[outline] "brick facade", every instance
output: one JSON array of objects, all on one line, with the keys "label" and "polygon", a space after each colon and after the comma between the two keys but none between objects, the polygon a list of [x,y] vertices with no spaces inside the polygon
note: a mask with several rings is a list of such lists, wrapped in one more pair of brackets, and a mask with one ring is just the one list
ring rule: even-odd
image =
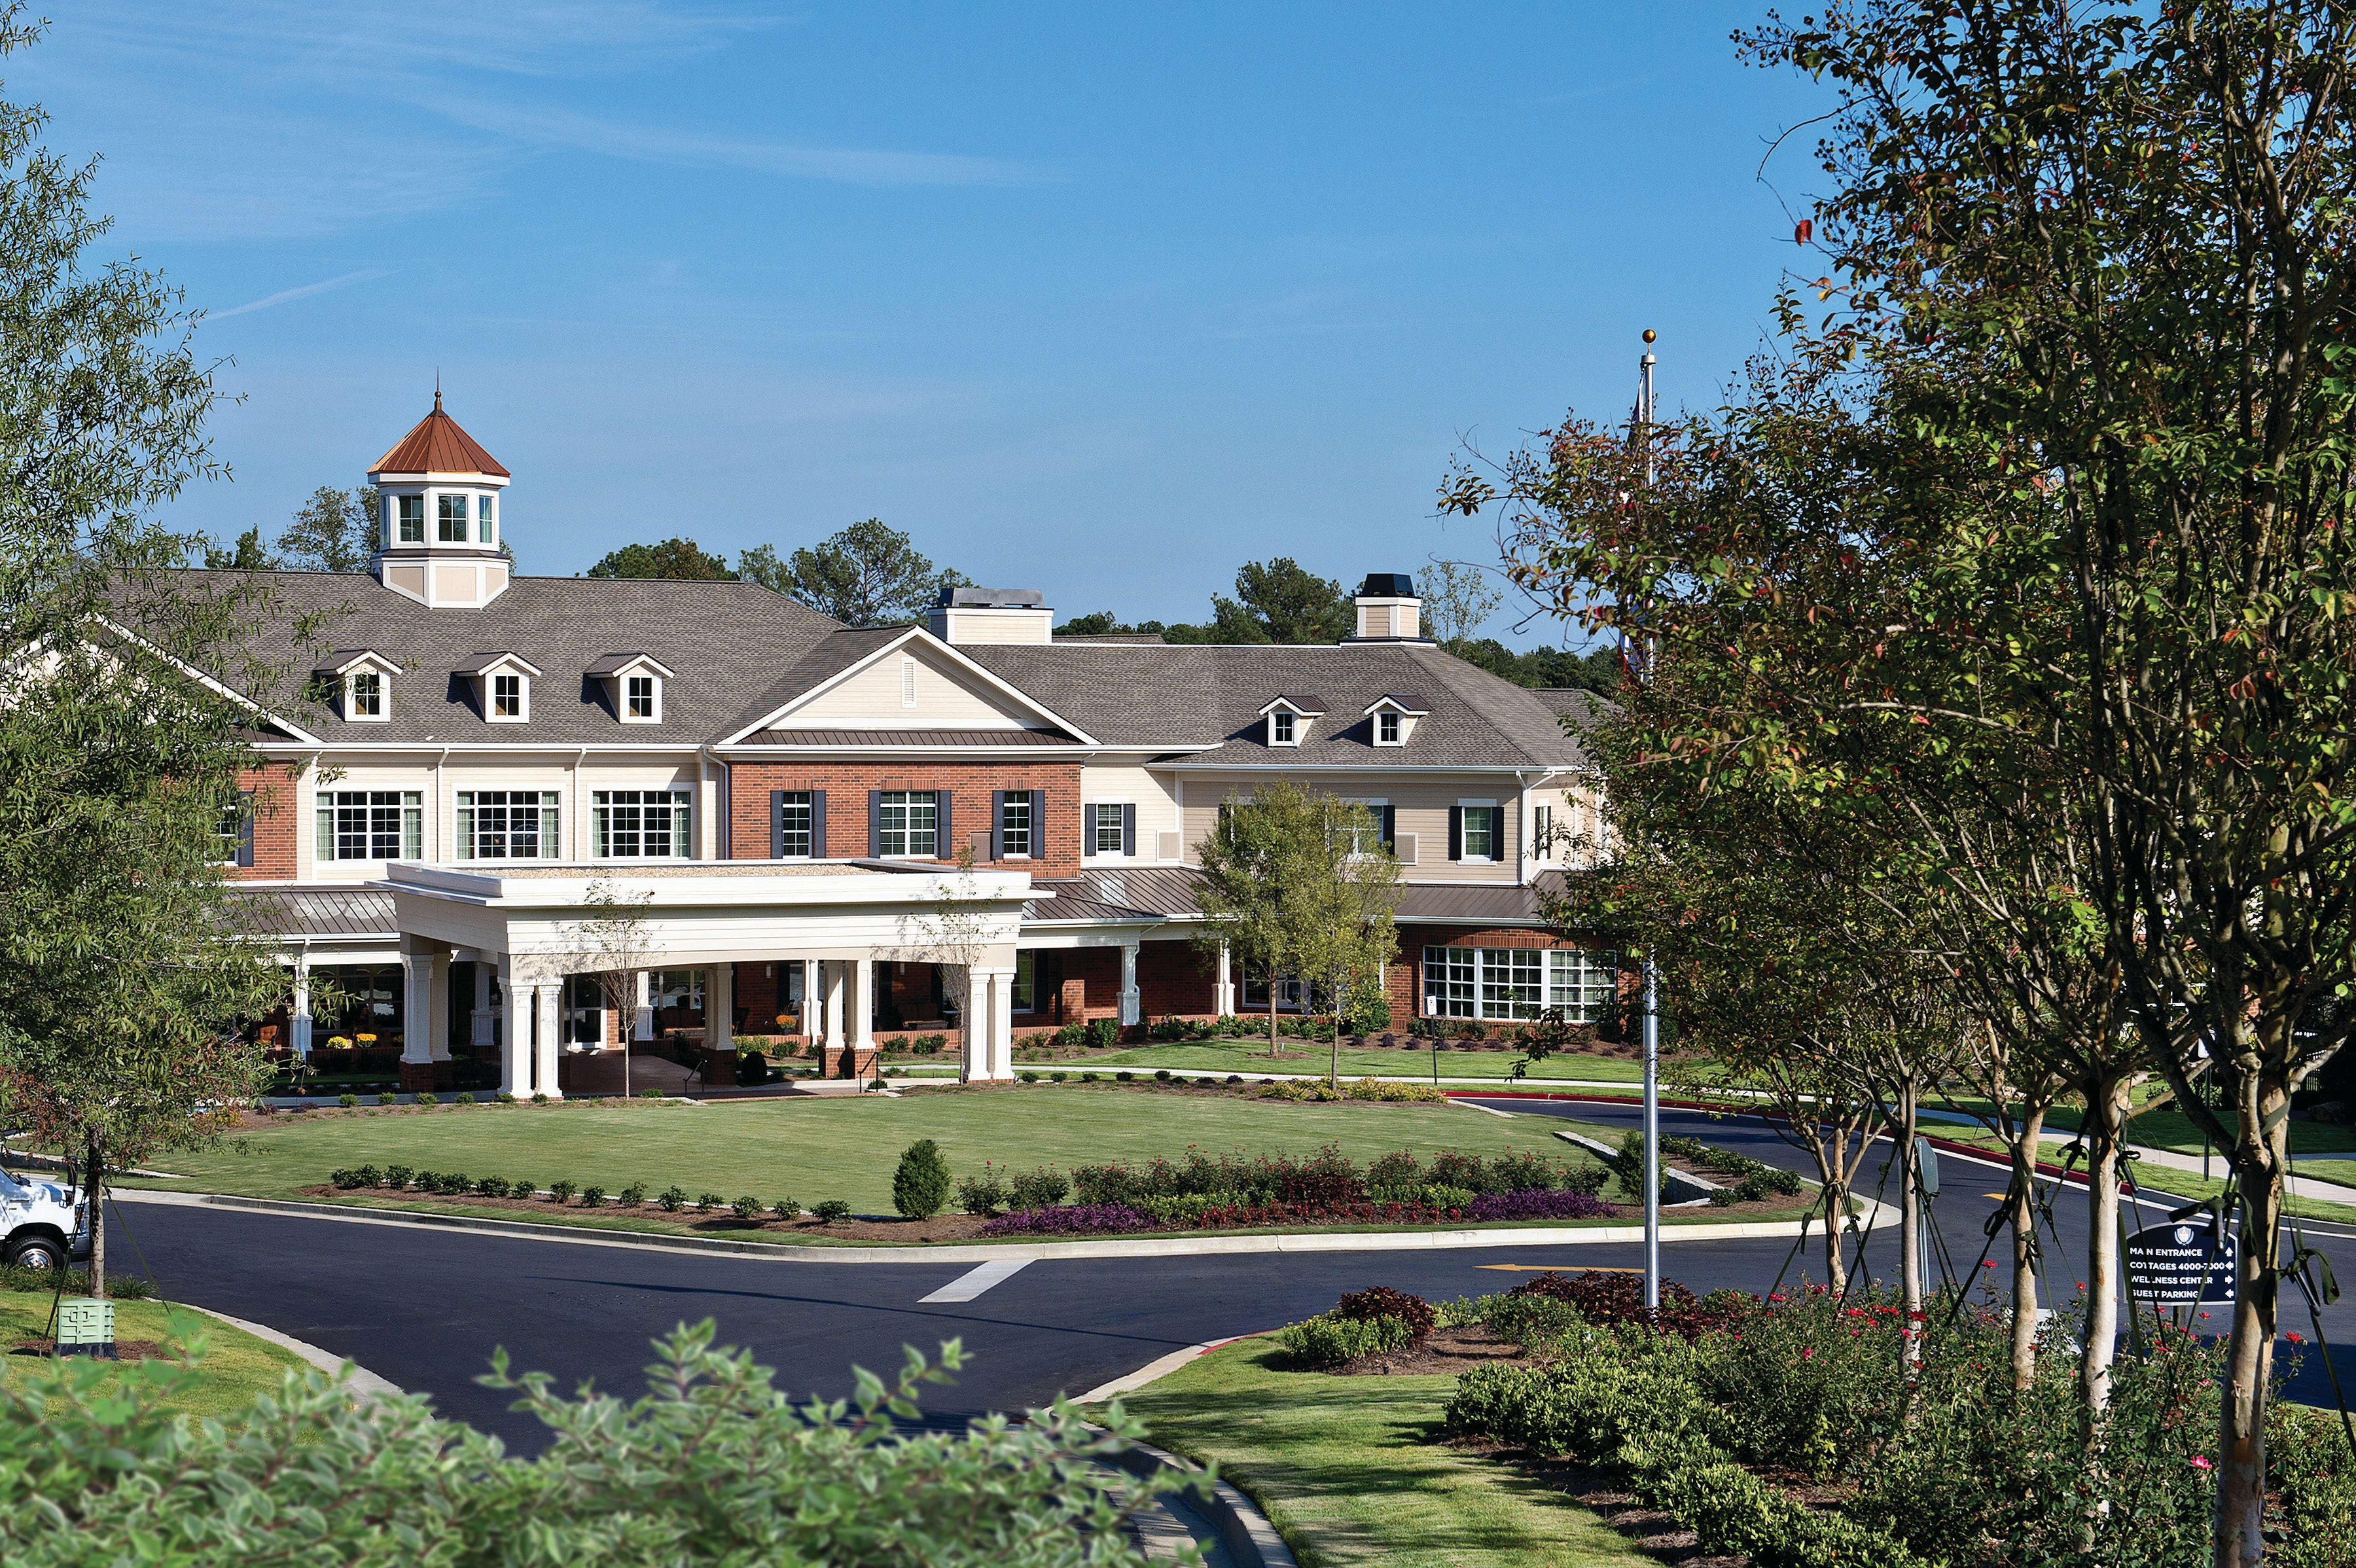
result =
[{"label": "brick facade", "polygon": [[950,790],[950,840],[937,859],[952,863],[958,848],[991,828],[992,795],[997,790],[1037,790],[1044,793],[1044,852],[1028,860],[1002,863],[1048,878],[1078,875],[1081,858],[1080,766],[1076,763],[943,757],[926,760],[737,762],[731,767],[730,845],[734,859],[766,859],[771,846],[770,795],[775,789],[827,791],[826,842],[830,859],[869,855],[869,797],[872,790]]},{"label": "brick facade", "polygon": [[297,875],[297,832],[301,822],[296,790],[285,767],[273,767],[244,770],[238,777],[238,789],[252,794],[252,865],[232,868],[231,875],[241,880],[294,880]]},{"label": "brick facade", "polygon": [[1191,940],[1147,940],[1140,949],[1139,981],[1141,1016],[1148,1022],[1168,1015],[1209,1016],[1215,1015],[1216,958],[1205,958]]},{"label": "brick facade", "polygon": [[[1422,950],[1429,945],[1501,949],[1587,948],[1592,944],[1562,940],[1547,932],[1521,928],[1492,928],[1470,926],[1414,924],[1398,926],[1399,958],[1389,968],[1385,981],[1395,1028],[1404,1029],[1411,1019],[1420,1015],[1422,1005]],[[1641,983],[1623,972],[1620,984],[1623,1005]],[[1616,1038],[1616,1033],[1603,1035],[1600,1036]]]}]

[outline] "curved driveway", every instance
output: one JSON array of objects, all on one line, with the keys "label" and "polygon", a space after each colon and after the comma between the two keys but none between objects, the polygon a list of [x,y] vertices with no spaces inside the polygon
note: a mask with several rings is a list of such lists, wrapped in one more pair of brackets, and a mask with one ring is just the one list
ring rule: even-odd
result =
[{"label": "curved driveway", "polygon": [[[501,1344],[519,1369],[550,1371],[565,1390],[584,1380],[625,1395],[638,1391],[649,1340],[679,1322],[715,1318],[723,1342],[750,1347],[795,1394],[847,1394],[851,1363],[888,1370],[908,1343],[932,1353],[942,1340],[958,1337],[975,1358],[958,1383],[927,1391],[926,1412],[937,1421],[1031,1407],[1090,1389],[1188,1345],[1264,1329],[1328,1308],[1341,1293],[1383,1283],[1433,1300],[1499,1291],[1525,1274],[1496,1268],[1640,1266],[1641,1248],[1622,1243],[1368,1253],[1292,1253],[1033,1262],[969,1302],[923,1303],[970,1267],[933,1262],[841,1264],[686,1254],[134,1201],[117,1210],[134,1245],[113,1252],[122,1266],[145,1259],[166,1294],[271,1326],[358,1362],[518,1447],[537,1447],[539,1428],[473,1380]],[[1667,1242],[1665,1273],[1693,1287],[1764,1290],[1793,1254],[1788,1240]],[[1947,1156],[1938,1215],[1958,1273],[1978,1257],[2002,1173]],[[1693,1133],[1794,1169],[1801,1159],[1760,1122],[1665,1111],[1664,1131]],[[2074,1190],[2056,1205],[2065,1250],[2051,1272],[2066,1295],[2084,1245],[2084,1199]],[[1634,1125],[1633,1106],[1499,1101],[1532,1116],[1534,1139],[1551,1115]],[[2356,1233],[2336,1226],[2308,1232],[2345,1277],[2356,1279]],[[2325,1312],[2332,1340],[2356,1339],[2356,1301]],[[1869,1256],[1877,1273],[1891,1267],[1895,1239],[1875,1236]],[[2301,1395],[2329,1401],[2319,1362],[2298,1380]],[[2308,1333],[2303,1304],[2292,1303],[2284,1326]],[[1813,1238],[1793,1273],[1821,1255]],[[2344,1360],[2343,1376],[2356,1390],[2356,1360]]]}]

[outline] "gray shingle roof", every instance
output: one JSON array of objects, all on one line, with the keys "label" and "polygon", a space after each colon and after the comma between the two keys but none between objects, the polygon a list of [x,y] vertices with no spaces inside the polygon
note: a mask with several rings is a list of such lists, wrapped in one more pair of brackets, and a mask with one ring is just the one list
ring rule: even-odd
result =
[{"label": "gray shingle roof", "polygon": [[[1057,642],[1049,645],[970,645],[960,651],[1101,741],[1119,746],[1199,745],[1215,748],[1186,760],[1207,766],[1291,765],[1419,766],[1540,764],[1570,768],[1586,766],[1587,756],[1541,693],[1502,680],[1429,645],[1362,643],[1341,646],[1215,646]],[[1324,693],[1331,704],[1299,746],[1268,746],[1259,712],[1282,692]],[[1400,747],[1374,748],[1371,719],[1357,716],[1380,696],[1399,692],[1420,693],[1430,708]]]},{"label": "gray shingle roof", "polygon": [[773,729],[755,733],[741,743],[749,746],[841,746],[868,747],[888,746],[1073,746],[1079,744],[1061,732],[1026,729],[911,729],[878,730],[820,729]]},{"label": "gray shingle roof", "polygon": [[[483,609],[431,608],[385,588],[364,574],[271,572],[243,575],[269,592],[284,622],[318,616],[314,637],[342,650],[367,649],[398,663],[384,722],[348,723],[325,704],[303,698],[299,673],[260,699],[288,720],[324,740],[362,743],[701,744],[722,736],[745,705],[744,694],[798,666],[841,630],[839,624],[755,584],[663,580],[520,577]],[[475,683],[455,674],[480,650],[510,650],[540,668],[528,722],[492,725],[477,712]],[[622,725],[611,710],[605,684],[586,672],[617,648],[642,650],[676,672],[665,684],[660,723]]]}]

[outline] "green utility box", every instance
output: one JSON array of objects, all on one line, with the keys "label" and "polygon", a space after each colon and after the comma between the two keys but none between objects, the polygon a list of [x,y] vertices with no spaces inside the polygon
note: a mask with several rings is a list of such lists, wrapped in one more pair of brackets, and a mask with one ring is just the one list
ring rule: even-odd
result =
[{"label": "green utility box", "polygon": [[59,1304],[58,1350],[60,1355],[116,1359],[113,1302],[101,1298],[80,1297],[64,1299]]}]

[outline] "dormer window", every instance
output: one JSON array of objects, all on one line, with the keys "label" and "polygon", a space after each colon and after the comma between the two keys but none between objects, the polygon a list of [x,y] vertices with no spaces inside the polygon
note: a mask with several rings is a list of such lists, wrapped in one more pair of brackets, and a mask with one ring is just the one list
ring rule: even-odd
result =
[{"label": "dormer window", "polygon": [[1280,709],[1270,715],[1270,740],[1272,745],[1290,746],[1298,744],[1296,730],[1297,716],[1291,711]]},{"label": "dormer window", "polygon": [[1427,709],[1419,697],[1403,693],[1385,693],[1365,710],[1371,721],[1371,740],[1376,746],[1395,747],[1406,745],[1416,720],[1425,715]]},{"label": "dormer window", "polygon": [[1380,745],[1402,745],[1401,731],[1401,716],[1397,711],[1384,710],[1376,714],[1376,744]]},{"label": "dormer window", "polygon": [[385,718],[381,676],[375,671],[359,671],[348,676],[347,716],[352,720]]},{"label": "dormer window", "polygon": [[672,671],[644,651],[609,654],[593,663],[585,672],[602,684],[616,718],[623,724],[659,724],[663,716],[663,688]]},{"label": "dormer window", "polygon": [[341,650],[332,652],[313,669],[311,693],[317,701],[337,700],[341,717],[348,722],[384,722],[389,718],[391,678],[400,668],[389,660],[369,650]]},{"label": "dormer window", "polygon": [[485,721],[498,723],[526,723],[530,717],[531,681],[541,673],[538,668],[518,655],[505,652],[486,652],[477,654],[459,666],[455,673],[474,682]]},{"label": "dormer window", "polygon": [[1326,711],[1321,698],[1295,695],[1280,695],[1260,710],[1267,723],[1267,743],[1273,746],[1296,746],[1301,744],[1314,721]]},{"label": "dormer window", "polygon": [[491,718],[505,720],[523,720],[526,716],[527,691],[525,678],[518,673],[500,673],[491,677],[492,690]]}]

